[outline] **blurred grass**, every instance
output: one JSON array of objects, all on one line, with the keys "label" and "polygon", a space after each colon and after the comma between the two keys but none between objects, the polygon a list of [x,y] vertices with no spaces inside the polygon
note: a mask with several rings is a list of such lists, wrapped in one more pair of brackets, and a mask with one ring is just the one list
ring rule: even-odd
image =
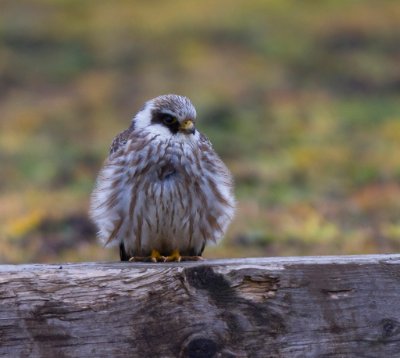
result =
[{"label": "blurred grass", "polygon": [[116,251],[103,249],[95,241],[94,230],[87,221],[88,200],[95,178],[114,135],[129,125],[130,119],[146,100],[163,93],[178,93],[188,95],[197,107],[200,129],[207,134],[234,174],[239,205],[237,216],[223,244],[206,250],[207,257],[370,253],[399,251],[400,245],[400,14],[398,1],[334,1],[312,2],[244,0],[211,2],[157,1],[82,2],[71,0],[3,0],[0,8],[0,262],[99,260],[117,259]]}]

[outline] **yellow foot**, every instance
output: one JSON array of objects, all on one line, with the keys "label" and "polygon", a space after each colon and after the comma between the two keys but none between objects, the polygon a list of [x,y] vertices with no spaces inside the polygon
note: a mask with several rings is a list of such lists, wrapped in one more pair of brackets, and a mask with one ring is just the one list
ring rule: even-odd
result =
[{"label": "yellow foot", "polygon": [[152,262],[156,262],[160,261],[163,262],[165,261],[165,257],[160,254],[157,250],[153,249],[150,256]]},{"label": "yellow foot", "polygon": [[129,261],[132,262],[165,262],[166,260],[167,259],[158,252],[158,251],[153,249],[150,256],[141,257],[139,256],[135,256],[130,258]]},{"label": "yellow foot", "polygon": [[200,256],[181,256],[178,249],[177,251],[177,249],[173,251],[171,255],[165,257],[165,262],[171,262],[190,261],[198,261],[205,260]]},{"label": "yellow foot", "polygon": [[132,262],[169,262],[192,261],[200,261],[204,260],[204,258],[200,256],[181,256],[179,250],[175,250],[168,256],[164,256],[160,254],[157,250],[153,249],[150,256],[135,256],[130,258],[129,261]]},{"label": "yellow foot", "polygon": [[180,262],[182,258],[179,252],[179,250],[175,249],[177,250],[173,250],[172,254],[168,256],[165,257],[165,262]]}]

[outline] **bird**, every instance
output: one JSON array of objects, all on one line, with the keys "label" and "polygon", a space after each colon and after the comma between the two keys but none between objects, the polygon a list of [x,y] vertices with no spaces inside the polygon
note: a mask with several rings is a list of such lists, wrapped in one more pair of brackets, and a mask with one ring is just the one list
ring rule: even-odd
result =
[{"label": "bird", "polygon": [[234,216],[236,206],[232,174],[214,150],[209,139],[196,128],[196,111],[192,103],[187,97],[174,94],[168,94],[156,97],[146,102],[133,118],[128,128],[117,135],[112,142],[108,156],[99,172],[90,202],[90,217],[97,227],[99,240],[106,246],[119,246],[120,261],[141,261],[162,262],[190,260],[201,260],[204,249],[207,244],[220,242]]}]

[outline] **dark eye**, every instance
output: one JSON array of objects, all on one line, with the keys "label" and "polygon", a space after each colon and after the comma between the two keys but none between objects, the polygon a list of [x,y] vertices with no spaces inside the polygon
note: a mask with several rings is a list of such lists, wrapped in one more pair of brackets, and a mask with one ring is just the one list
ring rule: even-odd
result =
[{"label": "dark eye", "polygon": [[174,124],[177,120],[176,118],[170,115],[167,114],[163,116],[163,121],[166,125],[170,125]]}]

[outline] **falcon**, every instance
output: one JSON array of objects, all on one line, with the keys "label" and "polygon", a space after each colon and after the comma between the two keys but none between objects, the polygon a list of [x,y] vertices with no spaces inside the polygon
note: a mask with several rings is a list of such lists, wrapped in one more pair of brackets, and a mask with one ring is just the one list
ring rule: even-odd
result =
[{"label": "falcon", "polygon": [[98,235],[104,246],[119,246],[121,261],[148,261],[157,262],[191,260],[200,260],[206,244],[218,242],[224,235],[234,215],[235,204],[232,175],[214,150],[209,140],[196,129],[196,111],[190,100],[186,97],[169,94],[150,99],[133,118],[128,128],[116,136],[111,145],[109,154],[98,176],[95,188],[91,197],[90,216],[98,228]]}]

